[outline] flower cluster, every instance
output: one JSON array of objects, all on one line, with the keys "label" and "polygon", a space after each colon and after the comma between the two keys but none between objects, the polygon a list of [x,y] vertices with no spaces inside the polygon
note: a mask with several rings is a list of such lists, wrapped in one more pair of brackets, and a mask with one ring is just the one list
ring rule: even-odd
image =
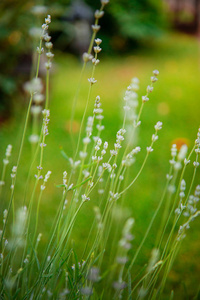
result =
[{"label": "flower cluster", "polygon": [[72,172],[74,172],[76,168],[80,165],[81,161],[80,160],[76,161],[75,161],[71,158],[69,158],[69,160],[72,170]]},{"label": "flower cluster", "polygon": [[177,152],[177,148],[176,144],[172,144],[171,151],[171,153],[172,159],[169,161],[171,165],[174,165],[176,161]]},{"label": "flower cluster", "polygon": [[18,209],[16,215],[16,220],[14,225],[13,223],[12,230],[13,236],[9,244],[9,247],[15,249],[18,247],[22,247],[23,246],[25,241],[24,238],[24,233],[26,229],[26,223],[28,215],[27,207],[25,206]]},{"label": "flower cluster", "polygon": [[84,194],[80,197],[82,198],[82,202],[86,202],[90,200],[90,198]]},{"label": "flower cluster", "polygon": [[122,129],[119,130],[116,135],[116,143],[114,143],[114,150],[110,150],[110,152],[111,156],[115,156],[117,155],[120,148],[122,147],[121,144],[124,139],[124,135],[126,132],[126,130],[122,128]]},{"label": "flower cluster", "polygon": [[183,206],[182,201],[183,197],[185,197],[185,193],[184,193],[186,186],[184,179],[183,181],[182,179],[180,189],[180,193],[179,195],[181,199],[179,205],[179,206],[175,211],[175,213],[179,215],[183,214],[184,217],[188,218],[186,222],[185,220],[185,223],[179,227],[177,238],[178,241],[183,239],[186,235],[186,229],[187,231],[190,227],[190,224],[194,219],[200,215],[200,211],[197,211],[197,203],[199,202],[200,198],[200,185],[197,185],[195,189],[194,194],[189,196],[188,200]]},{"label": "flower cluster", "polygon": [[189,217],[193,215],[197,210],[196,206],[200,199],[200,185],[197,185],[195,190],[194,195],[190,195],[188,201],[186,208],[186,209],[183,214],[185,217]]},{"label": "flower cluster", "polygon": [[149,99],[148,97],[149,95],[153,90],[153,83],[154,83],[158,80],[157,76],[159,75],[159,71],[158,70],[154,70],[153,72],[153,76],[151,78],[151,85],[149,85],[147,86],[146,95],[142,96],[142,102],[144,103],[150,100]]},{"label": "flower cluster", "polygon": [[104,143],[103,148],[101,152],[101,155],[99,156],[97,156],[97,152],[99,151],[102,144],[102,141],[99,137],[98,140],[97,139],[95,147],[94,150],[95,148],[95,153],[92,157],[92,160],[98,163],[102,160],[103,160],[103,156],[106,154],[106,150],[108,146],[108,143],[106,142]]},{"label": "flower cluster", "polygon": [[179,207],[175,210],[175,214],[180,215],[182,212],[186,207],[187,206],[183,205],[183,199],[185,196],[186,183],[184,179],[183,178],[180,185],[180,189],[179,198],[180,196]]},{"label": "flower cluster", "polygon": [[[49,118],[50,116],[50,111],[46,109],[45,109],[42,111],[43,115],[43,126],[42,130],[43,134],[44,137],[48,135],[49,134],[48,129],[48,124],[50,120]],[[42,147],[46,146],[46,144],[42,143],[39,145]]]},{"label": "flower cluster", "polygon": [[125,116],[127,124],[127,128],[128,132],[132,130],[132,124],[136,124],[135,123],[137,119],[137,114],[138,100],[138,96],[137,92],[139,89],[139,79],[135,77],[135,78],[132,79],[131,83],[127,88],[124,98],[125,104],[123,107],[125,112]]},{"label": "flower cluster", "polygon": [[99,274],[100,272],[98,268],[96,267],[92,267],[89,272],[89,275],[88,273],[87,279],[93,282],[98,282],[100,278]]},{"label": "flower cluster", "polygon": [[66,188],[67,190],[71,190],[73,188],[73,184],[69,185],[68,183],[67,185],[67,173],[65,170],[63,173],[63,183],[64,189],[63,193],[65,193]]},{"label": "flower cluster", "polygon": [[184,192],[186,188],[186,183],[184,179],[182,179],[181,182],[180,187],[180,191],[179,195],[181,200],[185,197],[185,192]]},{"label": "flower cluster", "polygon": [[86,131],[86,137],[84,138],[83,139],[84,148],[82,152],[81,150],[79,153],[79,155],[81,159],[85,159],[86,158],[88,153],[87,153],[86,149],[87,151],[87,146],[91,141],[90,137],[92,134],[94,119],[92,116],[89,116],[87,120]]},{"label": "flower cluster", "polygon": [[110,196],[109,201],[113,201],[111,200],[115,201],[118,200],[120,196],[119,193],[115,193],[111,191],[110,192]]},{"label": "flower cluster", "polygon": [[160,260],[159,262],[159,259],[160,253],[159,249],[155,248],[153,248],[151,253],[151,257],[149,261],[148,267],[147,268],[147,272],[150,272],[156,269],[158,266],[159,265],[163,263],[164,262]]},{"label": "flower cluster", "polygon": [[40,95],[43,89],[42,79],[41,81],[41,79],[37,77],[38,78],[34,78],[30,81],[25,83],[24,86],[24,90],[28,93],[36,95],[38,94]]},{"label": "flower cluster", "polygon": [[95,100],[94,108],[93,113],[96,119],[99,120],[99,124],[96,126],[99,131],[102,131],[104,128],[104,126],[101,126],[101,121],[103,118],[103,114],[102,116],[103,110],[101,107],[100,96],[97,96]]},{"label": "flower cluster", "polygon": [[3,212],[3,225],[5,223],[8,215],[8,210],[6,208]]},{"label": "flower cluster", "polygon": [[66,188],[67,186],[67,173],[65,170],[63,173],[63,183],[65,186]]},{"label": "flower cluster", "polygon": [[101,2],[102,6],[100,10],[96,10],[94,15],[95,19],[95,23],[91,26],[94,33],[95,34],[99,31],[101,27],[100,26],[98,23],[99,19],[103,17],[104,13],[103,9],[105,5],[109,3],[109,0],[101,0]]},{"label": "flower cluster", "polygon": [[11,175],[12,183],[10,188],[13,189],[14,189],[14,184],[16,176],[17,170],[17,166],[13,166]]},{"label": "flower cluster", "polygon": [[153,147],[154,142],[158,139],[158,134],[157,136],[158,131],[162,129],[162,122],[158,121],[154,127],[155,128],[155,132],[152,136],[152,140],[151,138],[152,142],[151,145],[146,148],[148,154],[152,152],[153,150],[152,145]]},{"label": "flower cluster", "polygon": [[9,163],[9,158],[11,155],[12,149],[12,145],[9,144],[6,149],[5,158],[3,160],[3,164],[6,165]]},{"label": "flower cluster", "polygon": [[185,238],[186,236],[186,229],[187,231],[190,227],[190,222],[197,218],[200,214],[200,211],[196,211],[196,213],[192,214],[188,220],[188,221],[184,223],[184,224],[180,226],[178,232],[177,236],[177,240],[179,241]]},{"label": "flower cluster", "polygon": [[[137,148],[134,148],[131,152],[126,155],[126,156],[122,161],[122,165],[126,167],[128,167],[132,165],[135,161],[135,160],[134,156],[139,153],[141,149],[140,147],[135,147]],[[122,178],[119,179],[122,180]]]},{"label": "flower cluster", "polygon": [[102,164],[103,170],[109,170],[107,171],[111,172],[112,168],[110,164],[108,163],[104,163]]},{"label": "flower cluster", "polygon": [[[122,236],[119,242],[117,255],[115,261],[116,259],[116,263],[122,268],[119,269],[123,270],[123,266],[127,263],[128,259],[128,255],[127,254],[128,252],[131,248],[131,242],[134,238],[134,237],[131,233],[132,228],[135,222],[133,218],[129,218],[126,222],[122,232]],[[119,291],[122,292],[124,288],[126,288],[127,285],[126,282],[124,282],[122,277],[123,273],[124,272],[120,272],[119,275],[118,280],[114,282],[113,281],[113,285],[114,289]]]},{"label": "flower cluster", "polygon": [[91,60],[93,59],[93,55],[92,54],[88,54],[86,51],[84,54],[83,52],[83,61],[86,63]]},{"label": "flower cluster", "polygon": [[[184,161],[184,164],[187,165],[190,161],[186,159],[186,157],[188,149],[187,145],[182,145],[177,155],[177,148],[176,144],[173,144],[171,148],[171,153],[172,159],[170,159],[170,163],[174,168],[174,169],[178,171],[179,170],[183,167],[182,166],[181,162]],[[176,159],[177,157],[177,161]]]},{"label": "flower cluster", "polygon": [[40,190],[44,190],[46,186],[46,184],[51,174],[51,170],[50,172],[49,170],[45,176],[43,183],[40,188],[42,189]]},{"label": "flower cluster", "polygon": [[[34,92],[33,97],[33,101],[35,104],[36,105],[40,105],[44,100],[44,95],[42,93],[43,89],[43,85],[41,80],[42,79],[38,78],[33,79],[35,80],[35,89],[33,90]],[[37,85],[37,90],[36,87],[36,83]]]},{"label": "flower cluster", "polygon": [[[93,47],[93,48],[95,55],[94,57],[91,57],[91,54],[85,53],[83,57],[84,61],[87,61],[91,59],[94,66],[95,67],[100,61],[97,57],[98,53],[100,53],[102,49],[99,45],[101,44],[102,40],[98,38],[99,39],[95,39],[96,46]],[[96,83],[98,81],[93,77],[92,77],[88,79],[89,83],[92,85]]]},{"label": "flower cluster", "polygon": [[45,22],[42,26],[42,28],[44,31],[48,30],[48,26],[51,22],[51,17],[49,14],[46,19],[45,17]]},{"label": "flower cluster", "polygon": [[43,31],[44,29],[43,35],[42,37],[45,42],[45,46],[47,50],[46,56],[47,58],[47,62],[45,64],[46,69],[49,70],[52,66],[52,65],[51,61],[54,56],[54,55],[51,51],[51,50],[53,47],[53,45],[51,41],[51,36],[46,32],[48,28],[48,26],[51,22],[51,17],[49,14],[46,19],[45,17],[45,24],[42,25]]},{"label": "flower cluster", "polygon": [[102,229],[103,226],[102,221],[102,216],[100,210],[101,209],[97,206],[95,206],[94,209],[95,216],[97,224],[97,227],[100,229]]},{"label": "flower cluster", "polygon": [[199,127],[197,135],[197,139],[195,141],[195,145],[196,159],[193,163],[194,167],[197,168],[199,166],[198,157],[200,153],[200,129]]},{"label": "flower cluster", "polygon": [[90,137],[92,135],[93,125],[94,120],[93,117],[89,116],[87,121],[86,132],[87,137]]},{"label": "flower cluster", "polygon": [[104,126],[102,124],[103,114],[102,116],[103,110],[101,107],[100,96],[97,96],[95,100],[95,102],[93,112],[93,122],[95,118],[97,121],[98,119],[98,124],[96,125],[97,131],[98,129],[97,136],[93,136],[93,139],[96,144],[99,139],[101,132],[104,128]]},{"label": "flower cluster", "polygon": [[[42,94],[43,88],[42,80],[41,79],[37,77],[38,78],[34,78],[30,81],[26,83],[25,82],[24,89],[25,91],[31,94],[33,100],[33,104],[31,108],[31,112],[33,116],[33,118],[37,118],[40,113],[41,113],[42,109],[41,104],[44,100],[44,95]],[[38,142],[39,141],[39,137],[37,133],[34,132],[29,138],[30,143],[34,144]]]}]

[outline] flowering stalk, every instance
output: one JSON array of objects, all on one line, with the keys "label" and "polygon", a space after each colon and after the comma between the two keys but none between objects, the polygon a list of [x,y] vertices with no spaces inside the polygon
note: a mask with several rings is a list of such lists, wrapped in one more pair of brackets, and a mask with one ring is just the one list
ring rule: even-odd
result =
[{"label": "flowering stalk", "polygon": [[13,146],[9,144],[6,149],[5,158],[3,160],[3,167],[0,183],[0,197],[1,195],[2,188],[5,184],[5,175],[7,166],[9,163],[9,158],[11,155],[12,147]]},{"label": "flowering stalk", "polygon": [[[169,192],[166,205],[163,216],[161,225],[157,239],[158,242],[159,240],[158,248],[160,248],[168,225],[172,215],[174,212],[176,206],[180,188],[183,177],[185,173],[186,167],[187,166],[191,156],[195,149],[195,145],[193,148],[186,159],[185,157],[187,152],[186,151],[187,149],[184,145],[182,148],[182,152],[180,148],[180,150],[177,162],[175,161],[176,153],[176,147],[173,147],[173,144],[172,147],[172,160],[170,160],[171,165],[172,165],[175,170],[175,172],[172,178],[172,181],[168,189]],[[173,193],[175,192],[175,184],[177,177],[179,169],[180,171],[181,165],[181,161],[183,161],[184,159],[184,164],[180,178],[178,187],[173,203],[170,213],[169,212],[169,208]]]},{"label": "flowering stalk", "polygon": [[145,165],[149,155],[153,150],[152,146],[153,146],[154,143],[158,138],[157,132],[162,128],[162,122],[156,122],[158,123],[154,126],[155,128],[155,134],[152,135],[152,141],[150,146],[148,147],[147,148],[147,153],[144,160],[142,165],[139,171],[136,176],[132,181],[124,190],[119,193],[120,196],[130,188],[135,182],[138,178],[142,171]]},{"label": "flowering stalk", "polygon": [[[12,189],[9,203],[8,208],[8,214],[9,216],[11,205],[12,207],[12,202],[14,197],[15,185],[17,177],[17,173],[18,171],[21,158],[22,151],[24,144],[25,137],[27,129],[29,116],[30,114],[32,104],[34,92],[35,92],[34,87],[34,85],[28,85],[28,87],[26,86],[25,85],[25,89],[29,90],[30,94],[30,98],[28,107],[23,131],[22,138],[19,151],[16,167],[15,177],[12,184],[13,188]],[[36,86],[36,88],[39,81],[38,80],[39,69],[40,61],[40,57],[43,51],[42,46],[42,39],[45,32],[48,28],[46,21],[49,18],[45,19],[45,24],[42,25],[43,32],[42,33],[40,40],[40,44],[38,48],[37,47],[38,57],[35,79],[32,80],[35,80]],[[3,233],[2,233],[0,245],[2,242],[3,238],[5,229],[3,229]]]},{"label": "flowering stalk", "polygon": [[97,63],[97,61],[100,62],[97,59],[98,53],[102,50],[99,46],[99,45],[101,42],[101,40],[97,38],[96,43],[97,46],[93,47],[95,54],[95,58],[94,56],[95,62],[93,65],[92,72],[92,76],[88,80],[90,84],[89,87],[88,94],[86,102],[86,104],[82,118],[80,128],[78,140],[77,145],[76,151],[74,156],[74,160],[76,159],[79,148],[81,137],[83,125],[85,120],[85,116],[87,111],[88,106],[91,94],[92,87],[97,81],[96,79],[95,81],[94,75]]},{"label": "flowering stalk", "polygon": [[72,110],[71,114],[70,127],[70,131],[72,140],[73,142],[72,129],[74,117],[77,101],[78,96],[80,89],[81,83],[82,81],[85,68],[88,61],[92,60],[93,56],[91,54],[92,49],[96,36],[97,33],[100,29],[99,23],[99,19],[103,17],[104,13],[103,8],[104,10],[105,4],[106,6],[109,2],[109,0],[108,1],[104,0],[102,0],[100,10],[97,10],[95,13],[95,22],[93,26],[92,24],[92,30],[93,32],[88,50],[87,52],[83,54],[83,59],[84,63],[82,68],[78,86],[75,96],[73,100]]},{"label": "flowering stalk", "polygon": [[[171,211],[166,225],[164,230],[165,230],[171,216],[173,212],[175,212],[175,215],[172,227],[170,232],[161,257],[162,261],[168,261],[167,265],[165,269],[164,274],[162,278],[160,291],[158,295],[161,295],[171,266],[174,260],[180,246],[180,242],[185,236],[185,232],[189,227],[189,223],[197,217],[200,213],[197,209],[191,205],[195,203],[195,201],[199,201],[199,197],[200,193],[199,194],[198,188],[200,190],[199,186],[196,187],[194,199],[197,200],[193,201],[193,196],[189,196],[193,185],[196,172],[196,168],[198,165],[198,155],[200,146],[199,140],[199,136],[200,129],[197,135],[197,140],[195,141],[195,145],[189,155],[187,159],[179,154],[179,160],[184,158],[184,167],[180,178],[179,187],[175,198],[177,200],[179,194],[180,199],[179,203],[179,207],[174,211],[174,205],[173,206]],[[194,164],[194,171],[192,179],[189,190],[184,203],[183,204],[183,199],[185,196],[185,192],[186,185],[184,180],[182,179],[184,174],[186,165],[190,162],[190,158],[196,147],[197,151],[196,151],[196,158]],[[175,239],[172,242],[172,237],[178,222],[182,214],[190,217],[186,223],[182,226],[180,226],[179,230]],[[158,277],[158,273],[154,273],[154,286]],[[174,202],[176,203],[176,200]],[[189,200],[189,205],[188,203]]]}]

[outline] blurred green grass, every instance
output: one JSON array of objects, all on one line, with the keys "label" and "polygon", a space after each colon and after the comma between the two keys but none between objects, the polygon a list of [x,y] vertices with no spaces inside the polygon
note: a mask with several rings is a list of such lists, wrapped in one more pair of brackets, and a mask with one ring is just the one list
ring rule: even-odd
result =
[{"label": "blurred green grass", "polygon": [[[159,135],[159,139],[154,148],[154,152],[150,156],[143,173],[126,197],[124,215],[121,211],[123,221],[128,216],[134,216],[136,223],[134,229],[135,239],[130,255],[131,256],[139,244],[157,206],[165,183],[165,178],[169,167],[170,149],[173,140],[184,137],[192,147],[200,121],[199,97],[200,93],[199,74],[199,50],[196,38],[178,34],[170,34],[165,36],[153,47],[146,45],[145,50],[138,50],[131,55],[107,57],[100,54],[101,63],[97,66],[95,78],[98,80],[92,91],[92,100],[100,94],[105,117],[103,121],[105,129],[102,135],[104,141],[108,141],[111,148],[115,140],[115,135],[122,123],[123,92],[129,84],[132,77],[138,77],[140,81],[140,97],[145,94],[146,87],[150,82],[151,71],[157,68],[160,72],[159,80],[155,85],[154,91],[150,96],[150,101],[146,104],[141,118],[142,122],[137,143],[142,149],[137,161],[130,170],[131,179],[137,171],[145,154],[146,148],[150,143],[153,127],[157,121],[163,121],[163,128]],[[59,204],[62,192],[54,186],[62,182],[62,172],[70,168],[60,153],[59,146],[62,146],[70,157],[73,151],[69,135],[68,126],[73,98],[77,88],[81,66],[79,61],[71,55],[56,53],[55,58],[55,66],[51,81],[51,100],[50,105],[51,115],[49,127],[50,134],[47,138],[47,145],[45,152],[44,171],[51,170],[52,174],[51,183],[45,191],[45,196],[41,205],[40,220],[40,231],[44,235],[43,241],[52,224],[52,219],[55,215],[55,211]],[[200,247],[199,236],[199,220],[195,220],[189,230],[173,269],[169,275],[168,287],[175,290],[177,299],[185,293],[182,282],[186,284],[189,296],[194,293],[199,284],[200,265],[199,260]],[[6,146],[10,143],[14,146],[12,160],[9,169],[15,164],[22,130],[24,114],[22,105],[18,102],[14,103],[14,117],[8,122],[0,125],[0,156],[4,155]],[[93,210],[94,202],[90,201],[81,211],[74,230],[74,242],[80,255],[82,252],[81,247],[86,239],[94,216]],[[31,158],[31,149],[27,138],[25,144],[22,160],[22,164],[18,175],[20,179],[15,199],[16,204],[22,205],[24,196],[24,187],[28,170],[27,165]],[[135,271],[139,270],[141,265],[147,262],[150,257],[150,249],[152,249],[160,219],[157,218],[150,236],[147,240],[139,258]],[[78,99],[75,120],[79,123],[81,119],[86,100],[88,88],[87,78],[91,77],[91,68],[88,66]],[[90,102],[88,115],[92,113],[94,101]],[[186,180],[190,178],[192,168],[190,167]],[[78,134],[74,132],[74,137],[77,138]],[[6,200],[2,204],[4,209]],[[198,171],[198,184],[200,184]],[[6,178],[9,179],[9,171]],[[120,220],[116,219],[116,223]]]}]

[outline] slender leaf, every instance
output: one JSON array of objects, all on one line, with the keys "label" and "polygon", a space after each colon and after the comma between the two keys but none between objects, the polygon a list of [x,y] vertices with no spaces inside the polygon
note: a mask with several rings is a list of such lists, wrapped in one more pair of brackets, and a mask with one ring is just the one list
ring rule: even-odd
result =
[{"label": "slender leaf", "polygon": [[69,158],[65,152],[62,147],[60,147],[61,151],[61,155],[68,161],[70,162],[70,159]]},{"label": "slender leaf", "polygon": [[172,290],[170,295],[170,299],[168,300],[173,300],[174,298],[174,291]]},{"label": "slender leaf", "polygon": [[132,290],[131,285],[131,275],[129,270],[128,273],[128,296],[129,298],[127,299],[132,300],[132,296],[131,291]]}]

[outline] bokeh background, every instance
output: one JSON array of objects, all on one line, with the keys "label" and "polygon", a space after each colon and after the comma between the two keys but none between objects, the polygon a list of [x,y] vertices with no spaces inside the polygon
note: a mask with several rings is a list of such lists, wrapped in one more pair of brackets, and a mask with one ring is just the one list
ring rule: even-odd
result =
[{"label": "bokeh background", "polygon": [[[160,133],[159,139],[142,175],[126,197],[124,210],[116,213],[116,222],[123,222],[129,216],[134,216],[136,223],[134,230],[135,240],[129,256],[131,256],[139,244],[157,206],[161,196],[169,166],[171,143],[181,144],[186,143],[191,149],[200,123],[200,75],[199,51],[200,33],[200,9],[198,0],[167,0],[163,1],[149,0],[111,0],[100,23],[102,27],[98,35],[103,41],[102,46],[103,50],[100,54],[100,61],[95,76],[98,81],[94,87],[92,97],[101,96],[105,117],[103,121],[105,128],[103,135],[110,145],[114,144],[116,131],[121,127],[122,119],[123,93],[133,77],[140,78],[140,97],[145,94],[146,87],[150,82],[151,71],[157,68],[160,72],[159,79],[142,116],[142,123],[136,144],[142,147],[142,152],[130,172],[130,179],[135,175],[145,154],[145,148],[149,145],[154,124],[158,121],[163,121],[163,129]],[[57,0],[40,1],[12,0],[2,0],[0,4],[0,156],[3,157],[7,144],[13,144],[13,153],[11,167],[16,161],[28,99],[23,90],[23,85],[32,75],[32,64],[35,60],[34,52],[38,43],[39,28],[48,12],[52,17],[50,32],[54,46],[55,57],[51,76],[50,99],[51,119],[45,152],[45,168],[52,171],[52,184],[46,191],[46,195],[41,206],[40,225],[41,232],[46,233],[49,229],[62,192],[54,186],[62,182],[62,172],[69,167],[60,153],[59,145],[63,147],[69,156],[73,156],[69,133],[69,122],[73,98],[77,88],[82,62],[82,53],[87,50],[90,37],[94,11],[101,5],[98,0],[77,1]],[[195,220],[183,243],[173,269],[170,273],[166,289],[175,289],[176,299],[192,299],[199,286],[200,263],[199,220]],[[87,237],[90,225],[94,217],[93,210],[94,204],[90,202],[81,212],[74,231],[74,242],[79,250]],[[17,190],[16,203],[23,204],[24,184],[28,170],[27,166],[33,151],[27,136],[22,159],[23,168],[19,169],[21,179]],[[73,127],[74,137],[77,137],[88,88],[87,78],[91,76],[91,68],[87,67],[85,77],[79,95]],[[159,216],[154,224],[152,232],[145,244],[135,268],[135,273],[148,261],[160,221]],[[189,184],[193,168],[189,168],[186,179]],[[31,118],[27,135],[31,135],[32,127]],[[0,204],[1,214],[6,205],[5,201]],[[45,77],[44,70],[41,66],[40,77]],[[92,112],[93,103],[90,104],[88,115]],[[200,184],[199,170],[196,183]]]}]

